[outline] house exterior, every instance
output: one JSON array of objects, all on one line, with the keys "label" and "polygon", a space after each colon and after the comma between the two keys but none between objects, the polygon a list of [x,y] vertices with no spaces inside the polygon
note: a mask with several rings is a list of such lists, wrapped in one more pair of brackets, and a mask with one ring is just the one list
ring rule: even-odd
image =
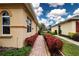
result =
[{"label": "house exterior", "polygon": [[54,32],[56,31],[54,30],[56,30],[58,34],[58,26],[52,26],[51,31]]},{"label": "house exterior", "polygon": [[20,3],[16,4],[18,3],[13,4],[15,3],[11,4],[5,4],[7,3],[3,4],[0,4],[0,47],[9,47],[20,48],[24,46],[24,42],[25,38],[29,37],[30,36],[31,36],[37,32],[38,32],[39,28],[38,27],[38,22],[36,18],[35,14],[31,5],[32,4],[26,3],[27,4]]},{"label": "house exterior", "polygon": [[70,32],[73,33],[79,32],[79,15],[75,15],[77,16],[74,16],[71,18],[65,21],[60,23],[53,26],[52,26],[51,30],[52,32],[56,30],[57,30],[57,34],[59,31],[59,27],[61,31],[61,34],[66,35],[68,35]]}]

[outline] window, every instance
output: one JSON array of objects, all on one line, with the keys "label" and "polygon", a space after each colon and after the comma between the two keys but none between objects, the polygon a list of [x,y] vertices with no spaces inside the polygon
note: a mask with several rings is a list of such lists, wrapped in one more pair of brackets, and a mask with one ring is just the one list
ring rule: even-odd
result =
[{"label": "window", "polygon": [[10,17],[7,11],[3,11],[2,16],[2,33],[5,34],[10,34]]},{"label": "window", "polygon": [[28,17],[27,20],[28,18],[27,23],[27,32],[31,32],[32,30],[32,22]]}]

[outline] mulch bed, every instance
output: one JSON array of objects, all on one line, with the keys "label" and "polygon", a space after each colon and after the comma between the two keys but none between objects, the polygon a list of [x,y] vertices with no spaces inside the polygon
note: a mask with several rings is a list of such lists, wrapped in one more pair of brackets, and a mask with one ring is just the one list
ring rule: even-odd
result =
[{"label": "mulch bed", "polygon": [[0,47],[0,52],[10,50],[17,50],[18,48],[6,47]]}]

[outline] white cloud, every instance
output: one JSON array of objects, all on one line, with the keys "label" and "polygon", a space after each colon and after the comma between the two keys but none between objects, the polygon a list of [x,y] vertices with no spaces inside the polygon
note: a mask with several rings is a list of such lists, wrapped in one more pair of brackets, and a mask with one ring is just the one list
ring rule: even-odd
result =
[{"label": "white cloud", "polygon": [[72,15],[68,15],[67,18],[68,19],[72,17]]},{"label": "white cloud", "polygon": [[51,7],[54,6],[52,7],[62,6],[65,4],[63,3],[49,3],[49,6]]},{"label": "white cloud", "polygon": [[52,17],[62,16],[67,14],[66,11],[66,9],[54,9],[50,11],[47,15],[47,17],[49,17],[54,16]]},{"label": "white cloud", "polygon": [[34,9],[36,15],[39,16],[43,14],[43,12],[42,14],[43,10],[42,7],[38,7],[40,8]]},{"label": "white cloud", "polygon": [[56,22],[61,22],[65,20],[63,17],[59,16],[56,18]]},{"label": "white cloud", "polygon": [[34,10],[36,15],[39,16],[43,14],[42,11],[43,13],[43,9],[44,8],[40,7],[40,3],[34,3],[32,4],[34,8]]},{"label": "white cloud", "polygon": [[59,16],[55,19],[57,20],[61,20],[61,18],[63,17]]},{"label": "white cloud", "polygon": [[57,24],[64,21],[66,20],[60,16],[57,18],[55,25],[56,24]]},{"label": "white cloud", "polygon": [[47,15],[48,19],[50,20],[51,19],[55,21],[57,22],[55,23],[57,23],[61,22],[65,20],[62,16],[67,14],[66,9],[53,9],[55,10],[51,10]]},{"label": "white cloud", "polygon": [[63,18],[61,18],[60,22],[65,21],[65,19]]},{"label": "white cloud", "polygon": [[54,21],[50,21],[49,24],[50,25],[54,24]]},{"label": "white cloud", "polygon": [[[56,21],[56,24],[60,22],[65,21],[65,19],[63,17],[59,16],[55,17],[52,17],[52,20]],[[49,18],[49,20],[50,20],[50,19]]]},{"label": "white cloud", "polygon": [[[65,19],[60,16],[59,16],[56,18],[57,17],[53,18],[50,22],[48,19],[42,18],[43,19],[39,20],[39,23],[41,23],[45,24],[46,27],[50,26],[48,25],[56,24],[65,20]],[[53,21],[53,20],[57,22],[55,24]]]},{"label": "white cloud", "polygon": [[40,3],[32,3],[32,4],[34,8],[38,8],[40,5]]},{"label": "white cloud", "polygon": [[54,23],[56,24],[60,23],[58,22]]},{"label": "white cloud", "polygon": [[79,15],[79,8],[77,9],[73,12],[73,14],[78,15]]},{"label": "white cloud", "polygon": [[47,19],[42,18],[41,21],[42,19],[42,23],[46,24],[47,23]]},{"label": "white cloud", "polygon": [[45,24],[46,27],[49,26],[49,23],[47,19],[43,18],[40,18],[42,19],[38,22],[41,23]]}]

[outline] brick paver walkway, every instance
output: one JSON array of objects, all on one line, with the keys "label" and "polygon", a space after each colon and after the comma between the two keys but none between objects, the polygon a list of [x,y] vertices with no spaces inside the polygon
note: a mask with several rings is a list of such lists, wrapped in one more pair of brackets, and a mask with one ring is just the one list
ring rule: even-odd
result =
[{"label": "brick paver walkway", "polygon": [[46,43],[43,37],[44,36],[39,35],[35,42],[31,52],[30,55],[31,56],[50,56],[50,54],[47,47]]}]

